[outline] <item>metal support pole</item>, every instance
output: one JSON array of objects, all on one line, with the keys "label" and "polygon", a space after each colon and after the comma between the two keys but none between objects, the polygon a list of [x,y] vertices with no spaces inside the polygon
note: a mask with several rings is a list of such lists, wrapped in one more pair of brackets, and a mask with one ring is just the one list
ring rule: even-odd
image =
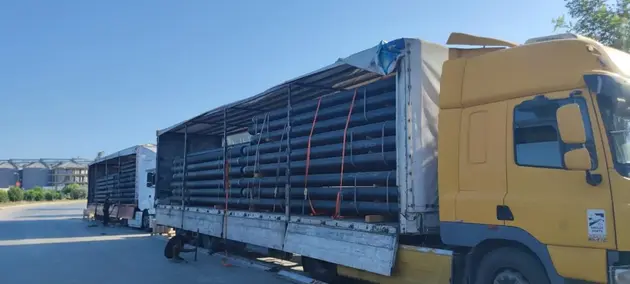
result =
[{"label": "metal support pole", "polygon": [[105,162],[105,177],[107,178],[109,174],[108,169],[108,164],[106,159]]},{"label": "metal support pole", "polygon": [[225,203],[223,225],[223,237],[225,242],[227,239],[227,232],[228,210],[229,188],[229,178],[228,173],[229,173],[228,169],[227,158],[227,152],[228,152],[227,148],[228,144],[227,135],[227,108],[224,108],[223,111],[223,169],[223,179],[225,195]]},{"label": "metal support pole", "polygon": [[194,261],[197,261],[198,257],[198,250],[200,243],[200,237],[201,237],[199,232],[199,228],[197,228],[197,233],[195,241],[195,250]]},{"label": "metal support pole", "polygon": [[186,186],[187,170],[187,165],[188,143],[188,124],[184,124],[184,143],[183,172],[181,190],[181,227],[183,230],[184,226],[184,221],[185,199]]},{"label": "metal support pole", "polygon": [[288,88],[287,101],[287,139],[286,141],[287,145],[286,150],[286,167],[285,174],[286,178],[285,191],[285,215],[288,222],[290,217],[291,199],[291,146],[291,118],[292,110],[291,95],[292,87],[290,84]]},{"label": "metal support pole", "polygon": [[121,158],[122,157],[118,156],[118,173],[117,180],[116,185],[117,183],[116,190],[117,192],[120,197],[120,184],[121,166]]},{"label": "metal support pole", "polygon": [[[108,164],[106,159],[105,162],[105,177],[108,177]],[[105,214],[104,210],[103,209],[103,218]],[[107,198],[107,194],[105,195],[106,197],[104,198]],[[95,215],[96,217],[96,212]]]}]

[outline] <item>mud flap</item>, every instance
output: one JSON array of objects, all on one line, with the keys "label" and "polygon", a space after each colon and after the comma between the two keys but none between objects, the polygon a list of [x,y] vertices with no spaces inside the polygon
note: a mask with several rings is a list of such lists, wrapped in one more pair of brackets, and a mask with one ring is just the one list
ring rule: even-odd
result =
[{"label": "mud flap", "polygon": [[135,206],[133,205],[121,205],[118,207],[118,218],[127,219],[127,220],[132,219],[134,218],[135,208]]}]

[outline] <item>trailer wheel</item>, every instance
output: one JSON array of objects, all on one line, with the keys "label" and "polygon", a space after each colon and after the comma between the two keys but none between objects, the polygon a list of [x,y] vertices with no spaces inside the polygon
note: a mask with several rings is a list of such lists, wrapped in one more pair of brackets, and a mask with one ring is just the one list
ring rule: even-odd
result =
[{"label": "trailer wheel", "polygon": [[207,235],[202,235],[201,238],[201,246],[209,251],[210,254],[212,254],[222,250],[223,248],[221,240],[218,238]]},{"label": "trailer wheel", "polygon": [[141,229],[144,230],[149,230],[150,228],[150,214],[149,214],[147,209],[145,209],[144,211],[143,209],[142,218]]},{"label": "trailer wheel", "polygon": [[337,269],[335,264],[311,258],[302,256],[301,258],[304,271],[308,273],[312,277],[317,280],[322,281],[328,283],[334,283],[337,279]]},{"label": "trailer wheel", "polygon": [[537,258],[531,254],[517,248],[503,247],[490,252],[482,258],[481,262],[478,267],[475,284],[500,284],[504,283],[523,284],[550,284],[544,268]]}]

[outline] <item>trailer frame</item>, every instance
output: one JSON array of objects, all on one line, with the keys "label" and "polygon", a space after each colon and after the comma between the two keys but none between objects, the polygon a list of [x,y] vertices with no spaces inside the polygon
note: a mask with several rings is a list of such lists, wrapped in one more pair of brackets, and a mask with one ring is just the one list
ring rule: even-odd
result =
[{"label": "trailer frame", "polygon": [[[285,214],[231,210],[226,204],[225,208],[188,207],[183,197],[181,206],[160,202],[169,200],[164,196],[159,196],[159,203],[156,207],[156,224],[215,237],[293,253],[387,276],[391,275],[396,258],[400,234],[420,235],[438,232],[439,225],[437,203],[437,165],[431,164],[437,162],[437,132],[433,133],[428,125],[437,122],[437,97],[442,64],[448,57],[448,48],[416,39],[403,38],[379,45],[339,60],[334,64],[276,86],[256,96],[223,106],[157,132],[158,138],[158,163],[155,174],[160,178],[162,169],[167,169],[168,162],[160,159],[160,151],[165,153],[176,146],[161,147],[160,141],[183,141],[184,158],[192,146],[191,135],[208,135],[222,139],[214,142],[224,149],[223,159],[227,160],[228,136],[246,131],[246,126],[241,122],[254,115],[260,115],[276,107],[287,107],[287,157],[291,155],[290,141],[292,105],[340,90],[352,90],[384,78],[394,78],[396,93],[397,184],[399,189],[399,204],[401,212],[397,223],[368,223],[363,220],[334,219],[327,217],[292,215],[289,210],[291,185],[290,158],[287,158],[287,181],[285,188]],[[423,171],[434,166],[434,177],[425,176]],[[166,180],[161,184],[158,180],[156,187],[167,184],[169,173],[162,173]],[[429,131],[429,138],[422,139],[420,131]],[[182,195],[186,191],[184,174],[182,184]],[[156,188],[157,195],[169,190]],[[230,178],[224,169],[224,183]]]}]

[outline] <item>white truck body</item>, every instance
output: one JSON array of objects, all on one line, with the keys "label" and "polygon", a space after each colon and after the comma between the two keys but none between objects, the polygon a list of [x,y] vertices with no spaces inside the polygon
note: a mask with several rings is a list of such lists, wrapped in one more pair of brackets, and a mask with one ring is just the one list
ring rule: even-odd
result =
[{"label": "white truck body", "polygon": [[156,160],[156,154],[157,150],[156,146],[146,147],[148,146],[142,146],[137,148],[136,158],[137,158],[136,178],[137,198],[137,205],[140,211],[148,210],[151,215],[155,215],[155,188],[147,186],[147,170],[155,168]]},{"label": "white truck body", "polygon": [[[146,210],[151,216],[155,216],[155,188],[147,186],[147,170],[155,168],[157,147],[153,144],[144,144],[130,147],[100,158],[91,163],[89,176],[92,178],[96,175],[96,166],[98,165],[102,168],[104,164],[125,156],[135,155],[135,176],[135,192],[134,205],[139,213],[141,213]],[[142,214],[138,215],[135,211],[131,219],[142,218]],[[134,224],[138,223],[138,228],[141,224],[141,220],[138,222],[129,221],[129,226],[135,226]],[[89,197],[88,206],[92,203]],[[91,187],[89,190],[93,190]]]}]

